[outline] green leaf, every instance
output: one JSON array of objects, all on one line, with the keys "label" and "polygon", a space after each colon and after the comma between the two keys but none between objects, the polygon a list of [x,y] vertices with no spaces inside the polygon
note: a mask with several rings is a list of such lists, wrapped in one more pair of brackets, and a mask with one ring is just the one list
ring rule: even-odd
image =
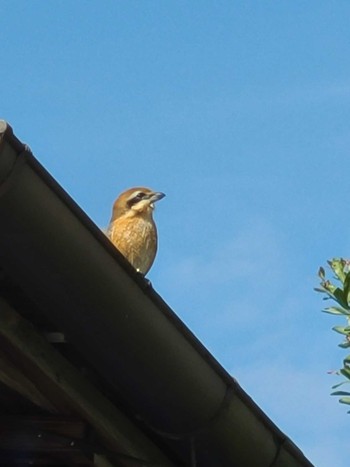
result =
[{"label": "green leaf", "polygon": [[348,259],[344,260],[346,259],[343,259],[344,263],[344,267],[343,269],[346,274],[348,274],[350,271],[350,260]]},{"label": "green leaf", "polygon": [[323,267],[320,267],[318,272],[318,276],[323,280],[325,279],[325,271]]},{"label": "green leaf", "polygon": [[317,292],[323,293],[327,293],[328,295],[328,291],[324,288],[322,287],[320,288],[316,287],[313,289]]},{"label": "green leaf", "polygon": [[350,381],[342,381],[342,382],[337,384],[333,386],[332,385],[332,389],[335,389],[341,386],[346,384],[350,384]]},{"label": "green leaf", "polygon": [[322,310],[322,311],[326,313],[338,315],[349,315],[350,317],[350,313],[348,311],[343,308],[339,307],[328,307]]},{"label": "green leaf", "polygon": [[341,374],[347,378],[350,379],[350,370],[346,368],[342,368],[340,371]]},{"label": "green leaf", "polygon": [[346,276],[344,272],[345,261],[341,258],[334,258],[330,261],[328,261],[328,263],[336,276],[343,284]]},{"label": "green leaf", "polygon": [[334,293],[337,288],[337,287],[328,280],[325,281],[321,283],[321,287],[322,287],[326,290],[328,294],[334,296]]},{"label": "green leaf", "polygon": [[341,348],[344,348],[345,349],[350,347],[350,343],[349,341],[345,341],[337,345]]},{"label": "green leaf", "polygon": [[349,306],[346,298],[342,289],[338,288],[337,288],[333,291],[333,295],[335,299],[343,308],[348,309],[349,309]]},{"label": "green leaf", "polygon": [[347,273],[347,274],[344,281],[344,297],[346,298],[347,302],[349,302],[350,284],[350,273]]},{"label": "green leaf", "polygon": [[339,399],[339,402],[344,404],[348,404],[349,406],[350,402],[350,397],[343,397]]},{"label": "green leaf", "polygon": [[332,392],[331,395],[334,396],[350,396],[350,392],[344,391],[334,391],[336,392]]},{"label": "green leaf", "polygon": [[333,328],[332,326],[332,330],[334,330],[334,331],[343,335],[349,335],[349,327],[338,326],[334,326]]}]

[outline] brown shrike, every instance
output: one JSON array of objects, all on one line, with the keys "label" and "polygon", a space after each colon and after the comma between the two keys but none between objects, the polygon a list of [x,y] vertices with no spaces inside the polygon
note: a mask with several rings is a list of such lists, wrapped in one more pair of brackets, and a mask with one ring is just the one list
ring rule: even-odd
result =
[{"label": "brown shrike", "polygon": [[108,228],[107,235],[111,241],[137,271],[145,275],[151,267],[154,261],[157,250],[157,230],[153,218],[154,203],[163,198],[166,194],[159,192],[155,192],[148,188],[142,187],[137,187],[126,190],[114,201],[112,216]]}]

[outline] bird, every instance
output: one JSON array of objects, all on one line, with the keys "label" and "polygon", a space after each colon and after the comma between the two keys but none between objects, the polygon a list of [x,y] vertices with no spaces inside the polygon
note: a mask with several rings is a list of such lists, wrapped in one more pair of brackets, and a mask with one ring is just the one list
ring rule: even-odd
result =
[{"label": "bird", "polygon": [[154,203],[165,197],[165,193],[157,192],[145,187],[133,187],[121,193],[113,204],[111,220],[107,229],[107,236],[114,245],[137,271],[145,276],[153,264],[156,255],[158,242],[157,229],[153,217]]}]

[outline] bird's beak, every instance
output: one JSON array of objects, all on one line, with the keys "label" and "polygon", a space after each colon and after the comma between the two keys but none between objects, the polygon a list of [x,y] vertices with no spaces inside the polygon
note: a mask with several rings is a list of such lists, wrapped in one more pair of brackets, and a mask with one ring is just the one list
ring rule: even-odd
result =
[{"label": "bird's beak", "polygon": [[151,203],[155,202],[165,197],[166,195],[164,193],[160,192],[155,192],[151,194],[150,195],[149,199],[150,203]]}]

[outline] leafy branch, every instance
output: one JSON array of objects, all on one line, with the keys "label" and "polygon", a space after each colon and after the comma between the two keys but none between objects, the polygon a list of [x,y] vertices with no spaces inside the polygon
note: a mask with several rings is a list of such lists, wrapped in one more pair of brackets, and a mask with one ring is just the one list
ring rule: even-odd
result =
[{"label": "leafy branch", "polygon": [[[331,329],[345,337],[339,346],[345,349],[350,347],[350,260],[346,260],[342,258],[334,258],[328,263],[334,275],[333,278],[334,283],[327,279],[324,268],[320,267],[318,274],[321,280],[320,287],[315,288],[316,291],[325,294],[324,300],[333,300],[336,304],[336,306],[325,307],[322,311],[335,315],[344,315],[346,322],[346,326],[335,326]],[[342,386],[350,383],[350,354],[343,361],[343,368],[335,372],[337,375],[343,375],[346,379],[340,383],[333,386],[333,390],[337,389]],[[339,402],[350,405],[350,391],[336,390],[330,394],[340,396]]]}]

